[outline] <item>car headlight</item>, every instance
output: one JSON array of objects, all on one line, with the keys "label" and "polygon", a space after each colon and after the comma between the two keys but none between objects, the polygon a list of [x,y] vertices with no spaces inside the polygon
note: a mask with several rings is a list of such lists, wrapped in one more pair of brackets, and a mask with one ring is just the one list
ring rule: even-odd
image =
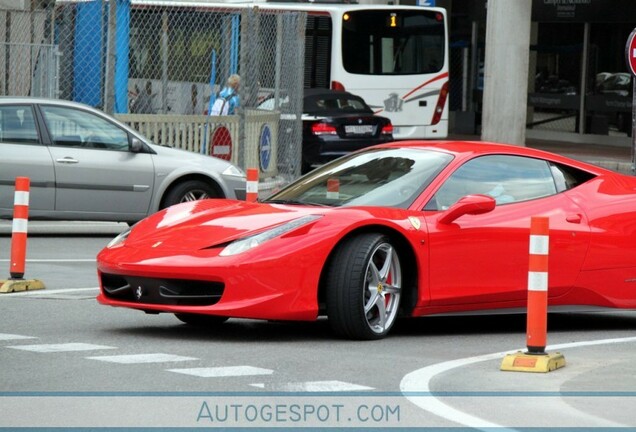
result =
[{"label": "car headlight", "polygon": [[222,173],[222,175],[226,176],[239,177],[245,177],[245,173],[239,168],[233,165],[229,165]]},{"label": "car headlight", "polygon": [[129,235],[132,229],[133,228],[128,228],[128,229],[124,231],[118,235],[112,240],[108,243],[106,247],[108,248],[112,248],[123,244]]},{"label": "car headlight", "polygon": [[257,234],[234,241],[227,246],[221,251],[220,256],[231,256],[245,252],[263,243],[280,236],[290,231],[312,222],[320,218],[322,215],[308,215],[277,226]]}]

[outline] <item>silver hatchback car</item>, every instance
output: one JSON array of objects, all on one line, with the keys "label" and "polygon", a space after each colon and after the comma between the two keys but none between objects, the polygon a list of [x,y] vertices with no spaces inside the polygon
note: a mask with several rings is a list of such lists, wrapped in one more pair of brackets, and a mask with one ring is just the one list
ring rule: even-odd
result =
[{"label": "silver hatchback car", "polygon": [[21,97],[0,97],[0,218],[12,218],[15,177],[29,177],[31,182],[29,216],[33,219],[89,220],[135,222],[158,210],[183,201],[207,198],[243,199],[245,195],[245,175],[242,170],[230,163],[216,158],[154,144],[134,130],[102,112],[89,106],[67,101]]}]

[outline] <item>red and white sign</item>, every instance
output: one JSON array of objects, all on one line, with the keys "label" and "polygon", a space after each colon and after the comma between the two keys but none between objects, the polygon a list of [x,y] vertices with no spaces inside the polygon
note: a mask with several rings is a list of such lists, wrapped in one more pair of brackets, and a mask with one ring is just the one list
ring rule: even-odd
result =
[{"label": "red and white sign", "polygon": [[227,161],[230,161],[232,157],[232,139],[230,131],[224,126],[220,126],[213,131],[211,139],[210,155]]},{"label": "red and white sign", "polygon": [[636,27],[630,35],[627,42],[626,49],[626,62],[629,69],[632,75],[636,76]]}]

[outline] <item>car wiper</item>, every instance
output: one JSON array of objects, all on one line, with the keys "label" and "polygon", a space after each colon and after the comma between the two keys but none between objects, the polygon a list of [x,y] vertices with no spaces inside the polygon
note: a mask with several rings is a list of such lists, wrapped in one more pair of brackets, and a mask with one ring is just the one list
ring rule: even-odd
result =
[{"label": "car wiper", "polygon": [[286,199],[268,199],[261,202],[271,204],[299,205],[318,206],[325,207],[329,207],[328,205],[324,204],[317,203],[311,202],[307,202],[298,200]]}]

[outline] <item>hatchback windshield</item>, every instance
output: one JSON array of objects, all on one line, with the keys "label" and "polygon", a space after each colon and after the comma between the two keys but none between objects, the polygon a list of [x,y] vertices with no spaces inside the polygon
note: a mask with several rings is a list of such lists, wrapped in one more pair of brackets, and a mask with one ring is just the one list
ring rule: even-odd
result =
[{"label": "hatchback windshield", "polygon": [[408,208],[419,195],[452,159],[451,155],[435,151],[416,149],[376,149],[354,154],[339,159],[316,170],[296,181],[283,190],[269,198],[266,202],[277,202],[295,204],[307,204],[337,206],[382,206],[402,208]]}]

